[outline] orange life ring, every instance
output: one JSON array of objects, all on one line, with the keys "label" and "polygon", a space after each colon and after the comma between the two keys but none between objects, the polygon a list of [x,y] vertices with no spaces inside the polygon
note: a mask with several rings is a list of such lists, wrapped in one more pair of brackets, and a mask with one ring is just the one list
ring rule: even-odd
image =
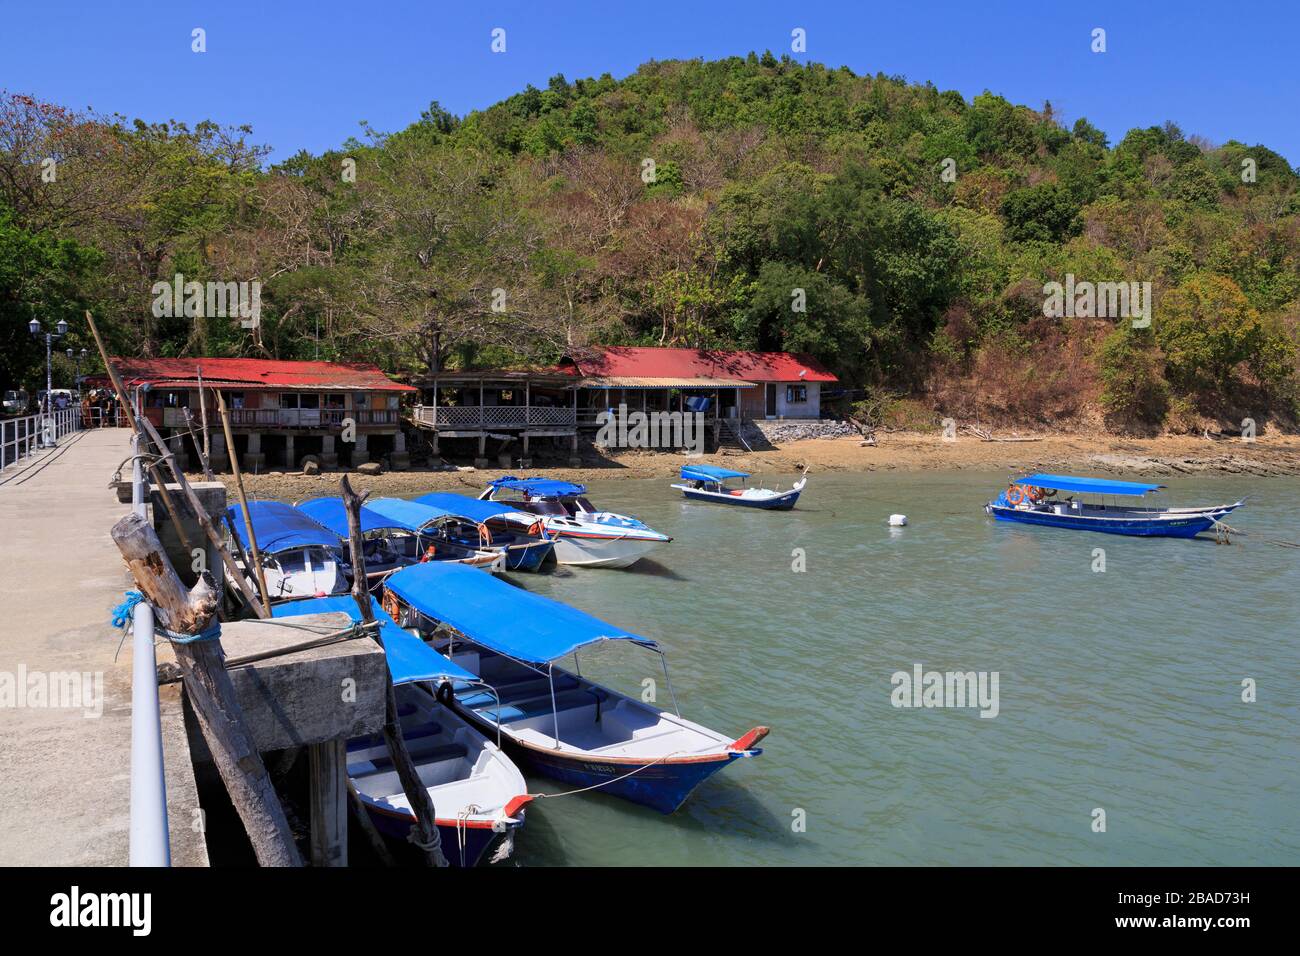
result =
[{"label": "orange life ring", "polygon": [[1028,490],[1028,497],[1031,503],[1036,504],[1041,503],[1046,497],[1044,489],[1040,487],[1030,487]]},{"label": "orange life ring", "polygon": [[487,547],[492,544],[492,536],[490,531],[485,524],[480,523],[478,526],[479,536],[480,542],[482,546]]},{"label": "orange life ring", "polygon": [[1025,489],[1018,485],[1013,485],[1008,488],[1006,496],[1009,503],[1013,505],[1019,505],[1024,502],[1026,495]]}]

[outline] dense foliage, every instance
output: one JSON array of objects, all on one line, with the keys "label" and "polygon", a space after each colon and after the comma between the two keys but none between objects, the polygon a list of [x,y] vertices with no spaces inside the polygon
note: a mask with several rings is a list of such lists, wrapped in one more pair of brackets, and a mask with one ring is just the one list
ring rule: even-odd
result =
[{"label": "dense foliage", "polygon": [[[1116,146],[1083,118],[1065,127],[1048,103],[1036,111],[987,92],[968,102],[956,92],[754,54],[715,62],[650,62],[625,79],[553,80],[461,119],[432,104],[414,125],[392,135],[373,131],[320,157],[302,153],[268,170],[247,129],[159,125],[78,114],[12,94],[0,100],[0,377],[33,383],[40,362],[18,323],[92,307],[119,349],[142,354],[221,354],[366,359],[398,372],[432,366],[546,361],[591,342],[800,350],[824,360],[853,388],[920,399],[936,412],[991,421],[1053,422],[1104,414],[1112,428],[1184,428],[1249,416],[1288,425],[1294,421],[1300,281],[1300,178],[1282,157],[1261,145],[1203,143],[1171,124],[1130,131]],[[151,286],[178,273],[188,280],[262,281],[262,317],[256,330],[217,316],[155,317]],[[1044,285],[1069,276],[1080,282],[1150,282],[1155,302],[1147,329],[1118,317],[1044,316]],[[42,159],[57,159],[54,182],[42,178]]]}]

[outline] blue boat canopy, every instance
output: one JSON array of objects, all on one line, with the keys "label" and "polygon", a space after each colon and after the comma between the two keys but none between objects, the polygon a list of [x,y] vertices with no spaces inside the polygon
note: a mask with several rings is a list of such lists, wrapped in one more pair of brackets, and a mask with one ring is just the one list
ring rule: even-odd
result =
[{"label": "blue boat canopy", "polygon": [[446,512],[481,522],[502,514],[512,513],[516,510],[505,503],[476,499],[453,493],[428,493],[413,500],[418,503],[445,510]]},{"label": "blue boat canopy", "polygon": [[717,466],[704,464],[682,466],[680,472],[681,479],[686,480],[704,481],[711,482],[720,481],[730,478],[749,478],[749,473],[740,472]]},{"label": "blue boat canopy", "polygon": [[1071,492],[1135,496],[1140,496],[1165,487],[1165,485],[1130,482],[1107,479],[1046,474],[1038,473],[1015,479],[1012,483],[1017,485],[1034,486]]},{"label": "blue boat canopy", "polygon": [[[326,528],[343,538],[348,538],[349,532],[345,507],[341,498],[322,497],[299,502],[295,507]],[[363,505],[359,515],[362,533],[390,527],[381,517]]]},{"label": "blue boat canopy", "polygon": [[[477,676],[447,658],[410,633],[403,631],[372,597],[371,601],[372,611],[380,626],[380,633],[393,683],[399,684],[422,681],[465,680],[478,682]],[[357,623],[361,620],[360,610],[352,595],[338,595],[287,602],[272,607],[272,617],[279,618],[329,612],[345,612]]]},{"label": "blue boat canopy", "polygon": [[534,496],[557,497],[570,497],[584,494],[587,490],[584,485],[564,481],[538,477],[526,478],[519,478],[512,476],[506,476],[489,482],[489,487],[524,491]]},{"label": "blue boat canopy", "polygon": [[419,530],[431,522],[447,516],[456,516],[453,512],[427,504],[395,498],[379,498],[367,502],[363,507],[383,522],[383,527],[400,528],[414,532]]},{"label": "blue boat canopy", "polygon": [[590,644],[611,640],[626,640],[651,649],[658,649],[656,642],[624,630],[571,607],[504,582],[480,570],[465,565],[431,562],[401,569],[386,580],[386,587],[405,603],[429,617],[450,626],[475,642],[526,663],[544,664]]},{"label": "blue boat canopy", "polygon": [[[259,551],[268,554],[301,547],[318,546],[336,548],[341,545],[340,536],[329,530],[301,511],[285,503],[276,501],[255,501],[248,504],[249,514],[257,539]],[[237,505],[231,505],[227,510],[242,544],[246,549],[250,547],[247,527],[244,523],[242,509]]]}]

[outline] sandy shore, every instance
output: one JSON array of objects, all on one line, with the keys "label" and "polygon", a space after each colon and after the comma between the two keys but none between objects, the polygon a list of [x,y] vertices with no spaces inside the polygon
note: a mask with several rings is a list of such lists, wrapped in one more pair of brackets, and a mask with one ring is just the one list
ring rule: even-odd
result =
[{"label": "sandy shore", "polygon": [[[1065,471],[1074,473],[1163,478],[1197,474],[1227,474],[1266,477],[1300,475],[1300,436],[1218,441],[1183,436],[1148,439],[1065,435],[1046,436],[1032,441],[986,442],[966,435],[948,443],[935,433],[889,433],[880,435],[877,446],[861,446],[859,438],[817,439],[794,442],[770,450],[709,456],[706,460],[758,475],[790,475],[806,464],[813,472],[894,470],[907,471],[977,470],[982,471]],[[673,478],[686,459],[678,453],[625,451],[605,457],[589,451],[580,468],[559,467],[536,459],[527,473],[583,482],[622,478]],[[353,475],[354,486],[371,490],[372,496],[413,494],[434,490],[482,490],[485,478],[503,474],[501,467],[447,471],[422,469],[371,476]],[[337,493],[338,471],[313,476],[275,471],[245,477],[245,487],[251,496],[292,500]]]}]

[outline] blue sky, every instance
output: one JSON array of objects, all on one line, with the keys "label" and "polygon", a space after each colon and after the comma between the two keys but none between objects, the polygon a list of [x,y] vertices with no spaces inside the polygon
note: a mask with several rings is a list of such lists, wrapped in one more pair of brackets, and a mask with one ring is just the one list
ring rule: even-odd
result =
[{"label": "blue sky", "polygon": [[[1266,144],[1300,166],[1300,76],[1293,44],[1300,29],[1300,3],[1110,2],[947,0],[776,3],[757,0],[657,0],[653,2],[542,0],[530,3],[280,2],[82,2],[1,0],[0,87],[70,106],[157,120],[176,119],[253,125],[255,140],[272,146],[277,160],[303,147],[318,153],[358,134],[361,119],[387,132],[405,127],[434,99],[457,114],[489,105],[531,83],[541,88],[555,72],[572,79],[609,73],[621,78],[645,60],[789,51],[792,28],[806,29],[809,59],[867,74],[880,71],[959,90],[968,98],[988,89],[1037,108],[1046,99],[1070,122],[1085,115],[1116,142],[1127,129],[1175,120],[1188,134]],[[191,53],[191,29],[206,29],[207,53]],[[1107,53],[1091,53],[1091,31],[1106,29]],[[491,53],[491,30],[506,29],[506,53]]]}]

